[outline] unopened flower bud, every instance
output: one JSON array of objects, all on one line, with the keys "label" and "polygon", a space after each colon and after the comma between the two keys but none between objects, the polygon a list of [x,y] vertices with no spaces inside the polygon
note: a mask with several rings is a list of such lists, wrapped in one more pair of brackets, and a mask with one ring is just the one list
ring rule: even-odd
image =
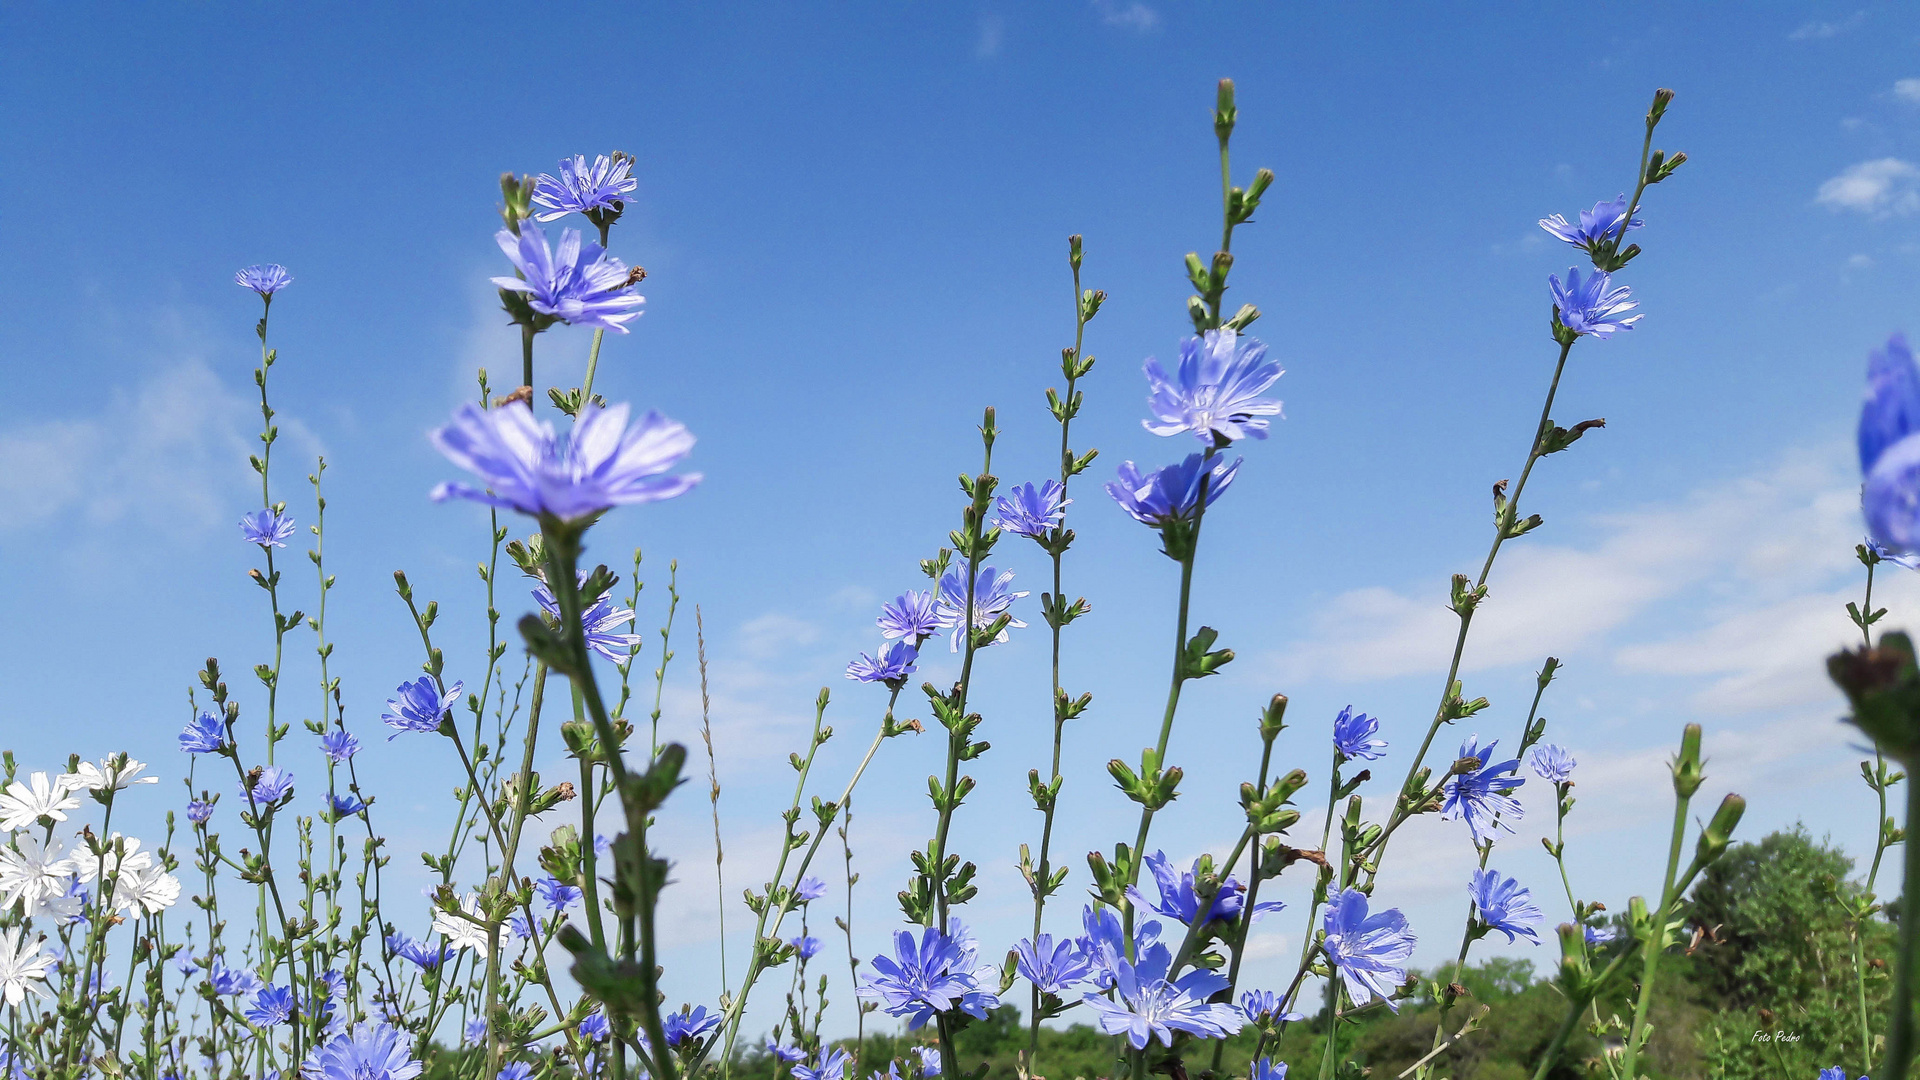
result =
[{"label": "unopened flower bud", "polygon": [[1672,763],[1673,788],[1680,798],[1690,798],[1704,782],[1701,754],[1702,729],[1699,724],[1687,724],[1683,730],[1683,737],[1680,751]]}]

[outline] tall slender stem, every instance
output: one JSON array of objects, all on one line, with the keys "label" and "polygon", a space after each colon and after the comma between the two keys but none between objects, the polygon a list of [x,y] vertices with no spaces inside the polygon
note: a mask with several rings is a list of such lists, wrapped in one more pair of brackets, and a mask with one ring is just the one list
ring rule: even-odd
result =
[{"label": "tall slender stem", "polygon": [[1632,1023],[1622,1061],[1622,1074],[1630,1080],[1636,1077],[1635,1066],[1642,1041],[1650,1035],[1646,1028],[1659,964],[1665,950],[1668,923],[1676,897],[1675,883],[1687,821],[1688,796],[1677,795],[1668,860],[1660,903],[1651,932],[1651,938],[1642,945],[1644,955],[1641,983]]},{"label": "tall slender stem", "polygon": [[[1920,952],[1920,918],[1907,917],[1904,910],[1900,922],[1888,1046],[1881,1080],[1905,1080],[1914,1052],[1914,1023],[1913,982],[1916,954]],[[1904,867],[1903,898],[1920,897],[1920,861],[1910,842],[1903,856]],[[1906,828],[1911,830],[1920,819],[1920,786],[1908,779]]]}]

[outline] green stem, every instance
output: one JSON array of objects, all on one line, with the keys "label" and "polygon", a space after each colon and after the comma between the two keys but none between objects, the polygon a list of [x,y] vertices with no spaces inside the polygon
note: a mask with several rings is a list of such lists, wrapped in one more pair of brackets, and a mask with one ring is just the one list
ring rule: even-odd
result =
[{"label": "green stem", "polygon": [[1665,950],[1668,921],[1676,899],[1675,884],[1687,820],[1686,813],[1690,796],[1676,796],[1676,806],[1661,902],[1652,928],[1651,939],[1643,944],[1644,959],[1640,989],[1622,1063],[1622,1073],[1630,1080],[1636,1077],[1635,1067],[1641,1042],[1651,1034],[1646,1029],[1654,990],[1658,966]]},{"label": "green stem", "polygon": [[[1903,909],[1899,930],[1899,949],[1895,964],[1895,977],[1887,1054],[1881,1080],[1905,1080],[1914,1050],[1914,1022],[1912,992],[1916,954],[1920,954],[1920,931],[1915,930],[1920,918],[1912,917],[1908,909],[1916,898],[1920,898],[1920,861],[1910,846],[1904,857]],[[1907,797],[1907,828],[1912,829],[1920,818],[1920,787],[1909,778]]]},{"label": "green stem", "polygon": [[[523,324],[521,328],[522,333],[523,371],[522,385],[531,391],[533,380],[533,344],[536,331],[531,325]],[[529,409],[532,401],[528,401]]]},{"label": "green stem", "polygon": [[592,398],[592,391],[602,342],[605,332],[604,328],[595,328],[591,342],[589,357],[578,407],[583,410]]}]

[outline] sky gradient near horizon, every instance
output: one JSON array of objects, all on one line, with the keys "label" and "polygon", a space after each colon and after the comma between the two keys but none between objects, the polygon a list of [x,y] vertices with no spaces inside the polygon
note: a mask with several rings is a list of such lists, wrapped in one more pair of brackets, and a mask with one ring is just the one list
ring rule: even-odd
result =
[{"label": "sky gradient near horizon", "polygon": [[[1075,486],[1067,589],[1095,606],[1068,634],[1065,685],[1096,700],[1069,732],[1059,841],[1072,874],[1047,922],[1073,929],[1090,849],[1111,849],[1130,810],[1103,767],[1152,741],[1165,688],[1177,570],[1099,488],[1122,460],[1160,465],[1190,448],[1143,432],[1145,356],[1171,357],[1186,326],[1183,256],[1217,242],[1220,187],[1208,114],[1217,77],[1237,79],[1236,181],[1266,165],[1278,176],[1254,223],[1237,233],[1230,303],[1258,304],[1287,409],[1209,519],[1193,608],[1239,659],[1186,694],[1172,750],[1188,777],[1153,840],[1178,860],[1231,846],[1259,706],[1277,691],[1293,699],[1280,762],[1313,773],[1295,838],[1318,843],[1330,720],[1346,704],[1383,718],[1382,800],[1424,732],[1452,642],[1447,575],[1477,569],[1489,537],[1488,486],[1519,468],[1552,361],[1546,279],[1580,260],[1534,225],[1631,188],[1642,114],[1656,85],[1679,91],[1656,144],[1691,160],[1645,199],[1644,255],[1623,273],[1647,317],[1632,332],[1576,348],[1555,418],[1608,424],[1536,471],[1526,502],[1547,524],[1503,552],[1463,672],[1494,707],[1440,739],[1517,738],[1540,660],[1566,662],[1543,710],[1582,766],[1569,846],[1577,889],[1613,908],[1657,886],[1670,754],[1687,720],[1709,729],[1704,815],[1727,789],[1748,796],[1744,838],[1798,823],[1861,854],[1875,814],[1821,659],[1856,636],[1842,609],[1861,588],[1852,437],[1867,351],[1914,322],[1920,253],[1920,12],[1889,3],[1411,9],[1062,1],[1038,4],[705,5],[687,12],[577,6],[443,13],[426,6],[14,5],[0,12],[0,253],[17,268],[0,340],[10,391],[0,403],[0,743],[33,769],[127,749],[169,779],[140,793],[153,814],[182,805],[176,744],[195,670],[217,655],[254,716],[247,669],[271,652],[270,624],[234,522],[259,501],[245,458],[257,428],[255,298],[230,283],[240,265],[283,262],[296,281],[274,304],[275,495],[309,525],[313,456],[327,457],[329,638],[398,866],[436,844],[458,766],[419,736],[386,742],[381,704],[421,659],[390,573],[441,602],[450,676],[478,681],[485,512],[423,497],[454,473],[424,437],[473,391],[476,367],[511,385],[519,351],[486,278],[509,271],[493,242],[500,171],[551,172],[562,155],[632,151],[640,186],[611,247],[648,271],[646,314],[605,345],[598,390],[688,423],[703,486],[675,503],[616,513],[594,531],[595,555],[622,570],[645,547],[636,695],[650,701],[671,560],[679,593],[661,730],[688,741],[700,725],[692,605],[704,621],[726,832],[730,940],[744,947],[739,888],[764,879],[817,688],[832,687],[824,798],[864,748],[884,691],[843,680],[845,661],[878,643],[871,619],[959,521],[954,474],[977,469],[980,408],[999,409],[995,472],[1011,484],[1051,476],[1056,430],[1043,402],[1073,328],[1065,237],[1086,236],[1085,285],[1106,290],[1074,443],[1102,454]],[[992,956],[1025,932],[1031,909],[1013,859],[1039,832],[1024,785],[1049,748],[1041,552],[1006,539],[1030,627],[984,655],[977,699],[989,741],[956,849],[982,866],[983,894],[967,911]],[[854,800],[855,924],[869,957],[899,919],[892,898],[933,821],[923,787],[943,748],[926,736],[889,742]],[[1473,854],[1460,824],[1420,820],[1383,870],[1379,895],[1413,917],[1423,965],[1452,956]],[[667,922],[674,1003],[715,998],[711,827],[696,783],[662,820],[678,862]],[[1559,922],[1566,906],[1536,839],[1551,827],[1551,792],[1525,787],[1529,816],[1495,854]],[[1249,981],[1284,978],[1300,948],[1305,885],[1281,883],[1290,909],[1262,924]],[[540,340],[538,387],[578,383],[587,335],[560,328]],[[290,650],[283,720],[317,713],[310,644]],[[1920,580],[1894,570],[1876,587],[1896,627],[1920,614]],[[289,547],[291,605],[310,606],[311,566]],[[1550,949],[1486,944],[1548,967]],[[930,644],[927,677],[951,678],[953,664]]]}]

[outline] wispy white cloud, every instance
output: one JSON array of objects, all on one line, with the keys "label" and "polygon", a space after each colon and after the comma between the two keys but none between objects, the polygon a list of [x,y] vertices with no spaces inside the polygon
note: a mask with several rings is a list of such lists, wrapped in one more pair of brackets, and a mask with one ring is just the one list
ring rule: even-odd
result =
[{"label": "wispy white cloud", "polygon": [[1005,27],[1004,22],[999,15],[992,13],[983,13],[977,23],[974,47],[974,53],[977,59],[992,59],[999,55],[1003,47]]},{"label": "wispy white cloud", "polygon": [[[191,538],[220,525],[244,496],[252,476],[243,462],[257,448],[248,424],[257,421],[256,406],[225,385],[198,357],[176,361],[151,373],[135,387],[111,391],[103,404],[84,416],[49,419],[0,430],[0,533],[47,527],[135,527],[178,540]],[[280,451],[305,453],[316,444],[291,416],[282,416]]]},{"label": "wispy white cloud", "polygon": [[[1833,577],[1847,568],[1856,525],[1855,486],[1845,474],[1844,453],[1831,449],[1791,454],[1773,468],[1674,500],[1592,520],[1584,546],[1509,543],[1493,576],[1489,598],[1477,615],[1462,670],[1480,670],[1537,661],[1543,652],[1596,651],[1632,671],[1711,670],[1724,679],[1705,692],[1725,708],[1743,708],[1757,697],[1790,692],[1792,701],[1807,701],[1819,667],[1804,664],[1846,627]],[[1267,660],[1285,679],[1355,681],[1445,670],[1457,621],[1440,594],[1372,586],[1337,595],[1316,614],[1307,637]],[[1659,603],[1684,593],[1698,596],[1698,628],[1688,637],[1622,640],[1621,629]],[[1578,522],[1548,522],[1570,532]]]},{"label": "wispy white cloud", "polygon": [[1864,22],[1866,11],[1862,10],[1836,21],[1812,20],[1802,24],[1787,35],[1790,40],[1820,40],[1834,37],[1857,28]]},{"label": "wispy white cloud", "polygon": [[1122,4],[1114,0],[1092,0],[1092,7],[1104,25],[1124,29],[1143,34],[1148,33],[1158,28],[1160,20],[1158,12],[1144,3],[1138,1]]},{"label": "wispy white cloud", "polygon": [[1920,168],[1901,159],[1888,157],[1855,164],[1821,184],[1815,197],[1819,203],[1837,211],[1848,210],[1879,216],[1894,214],[1904,215],[1920,209]]},{"label": "wispy white cloud", "polygon": [[1896,81],[1893,86],[1893,93],[1896,98],[1912,104],[1920,104],[1920,78],[1905,78]]}]

